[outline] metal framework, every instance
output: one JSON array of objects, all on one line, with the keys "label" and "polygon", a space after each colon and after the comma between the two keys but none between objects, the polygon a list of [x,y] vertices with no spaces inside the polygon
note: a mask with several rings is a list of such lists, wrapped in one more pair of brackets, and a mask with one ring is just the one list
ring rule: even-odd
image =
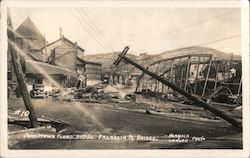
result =
[{"label": "metal framework", "polygon": [[[165,79],[169,82],[174,84],[191,94],[197,96],[201,98],[211,99],[218,102],[225,102],[229,98],[230,101],[237,104],[241,104],[241,90],[242,84],[241,77],[242,73],[241,66],[241,61],[219,59],[212,56],[212,54],[193,54],[189,55],[186,55],[165,59],[160,60],[153,63],[148,66],[146,69]],[[176,100],[180,100],[184,99],[183,97],[167,86],[146,74],[142,73],[138,80],[137,85],[136,92],[141,94],[148,95],[164,99]],[[221,94],[222,95],[226,95],[227,97],[222,98]]]},{"label": "metal framework", "polygon": [[[181,95],[192,101],[197,105],[203,107],[203,108],[208,110],[232,124],[233,126],[241,128],[242,126],[242,125],[241,121],[235,119],[223,111],[219,109],[218,109],[212,105],[211,105],[203,100],[187,92],[174,84],[170,82],[166,79],[152,72],[133,61],[125,56],[130,47],[126,46],[122,52],[114,63],[114,64],[116,67],[120,64],[118,63],[122,62],[122,61],[132,65],[140,70],[144,73],[151,77],[160,83],[167,86],[171,88]],[[160,70],[158,66],[157,70]]]}]

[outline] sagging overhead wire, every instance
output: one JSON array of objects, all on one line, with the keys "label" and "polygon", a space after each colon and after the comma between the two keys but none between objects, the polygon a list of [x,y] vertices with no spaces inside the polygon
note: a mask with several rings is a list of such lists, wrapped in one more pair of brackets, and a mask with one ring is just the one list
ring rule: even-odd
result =
[{"label": "sagging overhead wire", "polygon": [[233,45],[226,46],[220,47],[215,47],[215,49],[222,49],[235,47],[239,47],[240,49],[241,45],[242,44],[235,44]]},{"label": "sagging overhead wire", "polygon": [[98,37],[99,35],[99,37],[103,42],[104,43],[110,48],[114,51],[115,50],[111,43],[106,39],[104,35],[96,25],[92,19],[91,21],[91,19],[88,15],[84,9],[80,9],[80,14],[85,16],[89,23],[90,28],[94,31],[92,32],[95,32]]},{"label": "sagging overhead wire", "polygon": [[81,20],[74,12],[71,8],[69,10],[72,15],[78,20],[81,26],[82,29],[83,27],[83,30],[89,34],[97,43],[97,44],[107,51],[107,52],[111,52],[113,51],[109,49],[95,37],[83,24]]},{"label": "sagging overhead wire", "polygon": [[225,16],[233,13],[236,12],[240,11],[239,9],[235,9],[235,10],[220,14],[209,18],[201,21],[199,21],[195,23],[188,25],[187,25],[183,27],[178,28],[174,30],[167,32],[154,36],[150,37],[150,38],[139,41],[129,45],[130,46],[141,45],[145,44],[145,43],[161,37],[164,36],[166,36],[170,34],[178,32],[184,30],[188,28],[190,28],[194,26],[199,25],[203,23],[205,23],[211,20],[217,19],[217,18]]},{"label": "sagging overhead wire", "polygon": [[202,46],[207,45],[212,43],[216,43],[222,41],[230,39],[237,38],[241,37],[241,35],[232,35],[234,36],[230,36],[216,40],[206,42],[195,45],[192,47],[198,46]]},{"label": "sagging overhead wire", "polygon": [[[221,41],[232,39],[241,37],[241,35],[234,35],[230,36],[219,39],[206,42],[203,42],[195,45],[195,44],[187,47],[192,47],[205,46],[209,44],[216,43],[220,42]],[[171,49],[172,50],[179,49],[179,47]],[[213,49],[217,49],[219,48],[215,48]]]}]

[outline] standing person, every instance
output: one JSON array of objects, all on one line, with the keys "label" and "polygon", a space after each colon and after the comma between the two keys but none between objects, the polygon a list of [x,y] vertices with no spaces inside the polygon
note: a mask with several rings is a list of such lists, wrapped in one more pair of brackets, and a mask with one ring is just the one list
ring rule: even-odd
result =
[{"label": "standing person", "polygon": [[113,85],[113,75],[110,75],[109,80],[109,84],[112,85]]}]

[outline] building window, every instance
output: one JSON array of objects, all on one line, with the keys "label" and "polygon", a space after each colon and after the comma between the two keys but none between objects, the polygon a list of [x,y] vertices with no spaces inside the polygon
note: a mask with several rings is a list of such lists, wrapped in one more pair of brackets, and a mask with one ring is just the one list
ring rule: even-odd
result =
[{"label": "building window", "polygon": [[12,72],[10,71],[8,71],[7,78],[8,80],[12,80]]}]

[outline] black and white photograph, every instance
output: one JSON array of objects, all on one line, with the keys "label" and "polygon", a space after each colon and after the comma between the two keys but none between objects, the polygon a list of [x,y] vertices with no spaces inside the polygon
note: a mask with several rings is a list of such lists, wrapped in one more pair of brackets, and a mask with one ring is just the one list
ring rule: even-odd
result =
[{"label": "black and white photograph", "polygon": [[186,149],[210,149],[222,150],[228,149],[239,150],[244,150],[244,138],[250,138],[243,131],[249,129],[248,115],[245,119],[244,113],[249,115],[249,68],[245,61],[249,59],[249,51],[242,48],[245,42],[249,45],[248,39],[243,38],[243,7],[243,3],[238,1],[237,5],[214,5],[190,6],[190,2],[186,2],[189,7],[160,5],[150,5],[140,2],[135,5],[125,5],[121,2],[92,2],[96,5],[81,3],[68,5],[67,1],[61,1],[48,6],[37,3],[25,5],[5,5],[1,13],[6,16],[3,21],[6,26],[1,31],[5,37],[6,49],[0,50],[6,64],[4,71],[6,83],[3,87],[6,113],[4,121],[6,125],[7,151],[14,151],[55,150],[71,151],[76,149],[82,152],[86,150],[118,150],[155,151],[164,151]]}]

